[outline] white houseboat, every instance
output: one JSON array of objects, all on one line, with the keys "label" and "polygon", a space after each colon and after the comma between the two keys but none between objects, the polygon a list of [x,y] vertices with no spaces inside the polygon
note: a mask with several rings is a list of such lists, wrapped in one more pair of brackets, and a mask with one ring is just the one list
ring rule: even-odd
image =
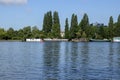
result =
[{"label": "white houseboat", "polygon": [[26,42],[42,42],[44,40],[40,39],[26,39]]},{"label": "white houseboat", "polygon": [[120,37],[114,37],[113,40],[113,42],[120,42]]}]

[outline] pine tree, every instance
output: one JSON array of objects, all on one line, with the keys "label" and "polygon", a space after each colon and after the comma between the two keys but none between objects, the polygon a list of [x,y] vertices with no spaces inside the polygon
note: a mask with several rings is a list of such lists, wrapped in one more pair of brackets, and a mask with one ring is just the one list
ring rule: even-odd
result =
[{"label": "pine tree", "polygon": [[69,29],[68,18],[66,18],[65,25],[65,38],[68,39],[69,39]]},{"label": "pine tree", "polygon": [[55,11],[53,15],[53,20],[52,33],[53,38],[61,38],[60,31],[60,23],[59,19],[58,12]]}]

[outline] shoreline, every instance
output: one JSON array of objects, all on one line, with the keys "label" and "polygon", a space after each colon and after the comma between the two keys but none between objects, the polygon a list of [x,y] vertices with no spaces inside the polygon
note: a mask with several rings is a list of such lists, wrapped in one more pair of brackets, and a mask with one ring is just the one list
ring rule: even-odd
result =
[{"label": "shoreline", "polygon": [[54,42],[58,41],[59,42],[114,42],[116,41],[112,41],[108,40],[110,41],[103,40],[99,40],[95,39],[95,41],[93,38],[93,40],[79,39],[73,39],[70,41],[67,39],[43,39],[43,41],[30,41],[16,40],[0,40],[0,42],[48,42],[46,41]]},{"label": "shoreline", "polygon": [[22,42],[22,40],[0,40],[0,42]]}]

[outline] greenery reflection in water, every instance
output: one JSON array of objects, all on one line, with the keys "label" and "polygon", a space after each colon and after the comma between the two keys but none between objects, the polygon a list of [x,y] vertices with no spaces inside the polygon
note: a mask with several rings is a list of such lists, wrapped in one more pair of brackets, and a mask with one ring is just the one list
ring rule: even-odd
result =
[{"label": "greenery reflection in water", "polygon": [[120,44],[118,43],[114,43],[106,42],[102,43],[96,42],[45,42],[41,43],[33,42],[0,42],[0,80],[119,80],[120,78]]}]

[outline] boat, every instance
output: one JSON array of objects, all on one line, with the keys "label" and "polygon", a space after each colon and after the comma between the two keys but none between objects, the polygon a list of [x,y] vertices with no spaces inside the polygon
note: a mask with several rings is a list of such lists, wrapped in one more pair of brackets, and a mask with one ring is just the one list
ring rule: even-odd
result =
[{"label": "boat", "polygon": [[88,41],[93,42],[110,42],[110,40],[106,39],[91,39]]},{"label": "boat", "polygon": [[120,42],[120,37],[114,37],[113,40],[113,42]]},{"label": "boat", "polygon": [[67,39],[55,39],[45,38],[44,41],[65,41],[65,42],[69,40]]},{"label": "boat", "polygon": [[26,42],[43,42],[43,40],[41,39],[26,39]]}]

